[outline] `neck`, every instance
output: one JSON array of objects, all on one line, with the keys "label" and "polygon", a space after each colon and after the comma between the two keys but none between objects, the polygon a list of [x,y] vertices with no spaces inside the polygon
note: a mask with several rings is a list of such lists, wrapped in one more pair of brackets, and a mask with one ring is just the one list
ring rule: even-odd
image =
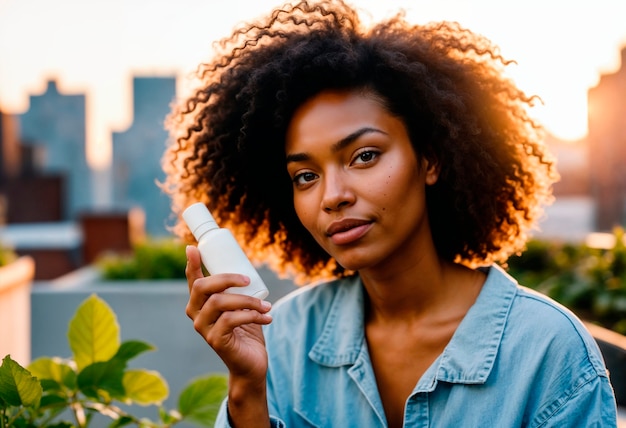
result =
[{"label": "neck", "polygon": [[395,271],[393,275],[380,276],[370,272],[360,272],[369,300],[367,311],[367,319],[372,322],[391,323],[395,321],[408,322],[412,320],[464,315],[474,302],[484,282],[484,274],[453,263],[437,260],[423,260],[400,271]]}]

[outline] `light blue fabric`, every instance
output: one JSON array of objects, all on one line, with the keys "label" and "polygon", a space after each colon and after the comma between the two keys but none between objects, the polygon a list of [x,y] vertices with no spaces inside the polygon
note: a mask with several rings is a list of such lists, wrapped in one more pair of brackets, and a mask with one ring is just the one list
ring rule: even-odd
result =
[{"label": "light blue fabric", "polygon": [[[597,344],[580,322],[570,311],[540,294],[520,286],[497,265],[488,269],[488,277],[477,300],[463,320],[445,350],[423,375],[405,404],[405,427],[616,427],[616,407],[612,389]],[[273,425],[281,427],[387,427],[364,335],[364,290],[359,278],[350,278],[301,289],[277,302],[272,309],[274,320],[265,330],[269,360],[268,383],[268,402]],[[216,426],[229,426],[224,402]]]}]

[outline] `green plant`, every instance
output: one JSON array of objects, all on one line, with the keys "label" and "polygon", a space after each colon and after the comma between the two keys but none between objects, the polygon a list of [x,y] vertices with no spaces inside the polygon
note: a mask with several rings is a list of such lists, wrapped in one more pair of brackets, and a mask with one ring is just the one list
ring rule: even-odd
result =
[{"label": "green plant", "polygon": [[14,249],[1,241],[0,242],[0,267],[7,265],[17,259],[17,254]]},{"label": "green plant", "polygon": [[521,255],[510,258],[508,264],[510,273],[522,283],[547,295],[574,311],[581,317],[622,334],[626,334],[626,239],[624,229],[618,227],[613,230],[615,244],[611,249],[593,248],[584,244],[576,245],[534,240],[530,242],[526,250]]},{"label": "green plant", "polygon": [[174,239],[148,239],[135,245],[130,254],[108,254],[103,256],[96,261],[96,266],[101,270],[104,279],[115,280],[160,279],[185,279],[184,272],[186,261],[184,244]]},{"label": "green plant", "polygon": [[626,246],[624,240],[624,230],[620,228],[614,229],[615,245],[609,249],[588,249],[587,253],[579,260],[578,264],[568,271],[549,279],[541,286],[545,292],[583,316],[596,321],[604,326],[620,333],[626,334]]},{"label": "green plant", "polygon": [[[212,374],[192,380],[183,390],[178,399],[178,409],[167,411],[161,404],[169,395],[167,383],[157,371],[127,368],[128,361],[142,353],[154,349],[150,344],[136,340],[120,343],[120,333],[115,312],[94,293],[80,305],[69,325],[68,338],[73,357],[69,359],[54,357],[39,358],[24,368],[8,356],[4,357],[0,370],[0,428],[17,427],[21,428],[48,427],[60,428],[73,427],[85,428],[89,426],[97,413],[111,419],[110,428],[132,425],[143,428],[154,427],[169,427],[184,420],[202,426],[212,426],[220,404],[226,394],[226,374]],[[157,406],[159,422],[133,416],[128,410],[121,409],[120,404],[128,405]]]},{"label": "green plant", "polygon": [[569,271],[580,262],[580,260],[588,255],[591,251],[587,246],[556,241],[552,241],[537,239],[532,239],[527,242],[525,250],[521,253],[510,257],[507,261],[507,269],[519,282],[529,287],[534,288],[538,287],[549,278],[559,275]]}]

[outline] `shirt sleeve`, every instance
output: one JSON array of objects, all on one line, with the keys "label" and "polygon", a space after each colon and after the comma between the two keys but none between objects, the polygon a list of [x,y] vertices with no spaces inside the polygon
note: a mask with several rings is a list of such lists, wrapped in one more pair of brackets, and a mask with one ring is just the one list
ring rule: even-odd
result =
[{"label": "shirt sleeve", "polygon": [[608,378],[603,376],[596,376],[576,390],[556,401],[543,413],[547,418],[536,419],[530,426],[543,428],[554,427],[564,428],[589,427],[603,428],[608,427],[617,427],[617,408],[613,391]]},{"label": "shirt sleeve", "polygon": [[[214,427],[217,428],[232,428],[229,418],[228,413],[227,399],[224,399],[220,406]],[[270,423],[272,428],[287,428],[283,421],[270,415]]]}]

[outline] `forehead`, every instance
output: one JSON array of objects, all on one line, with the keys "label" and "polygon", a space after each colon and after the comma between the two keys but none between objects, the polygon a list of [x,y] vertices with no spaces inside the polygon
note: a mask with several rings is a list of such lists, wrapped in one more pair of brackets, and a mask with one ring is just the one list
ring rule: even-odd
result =
[{"label": "forehead", "polygon": [[297,151],[299,147],[303,148],[313,144],[327,143],[332,144],[337,142],[361,129],[368,128],[378,129],[389,135],[399,127],[404,128],[403,122],[392,116],[383,106],[382,102],[371,94],[360,91],[342,91],[330,90],[319,93],[301,105],[295,112],[288,127],[286,137],[286,152]]}]

